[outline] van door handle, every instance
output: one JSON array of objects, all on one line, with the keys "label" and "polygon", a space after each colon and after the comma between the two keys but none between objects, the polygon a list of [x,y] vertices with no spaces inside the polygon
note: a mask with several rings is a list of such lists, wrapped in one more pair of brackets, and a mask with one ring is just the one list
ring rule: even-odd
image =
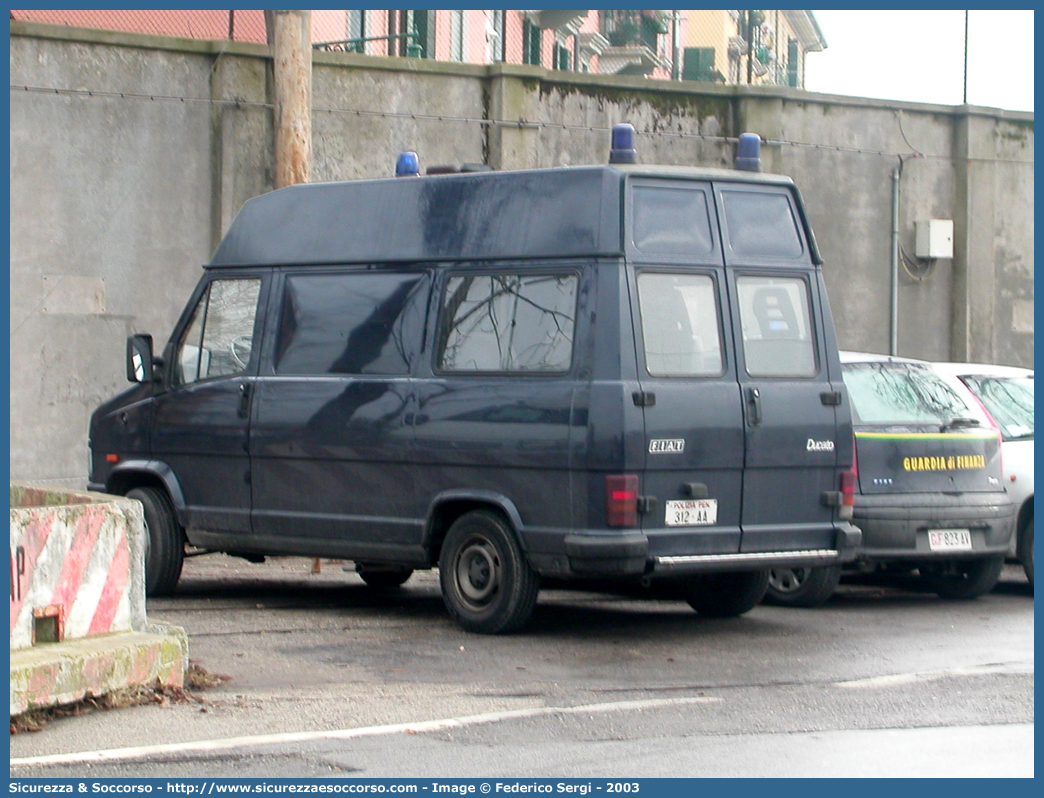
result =
[{"label": "van door handle", "polygon": [[251,392],[251,387],[249,383],[242,383],[239,388],[240,395],[237,413],[240,418],[247,418],[249,413],[250,396]]},{"label": "van door handle", "polygon": [[760,394],[760,390],[755,387],[747,388],[747,397],[749,412],[748,420],[751,426],[756,426],[761,424],[762,420],[762,411]]}]

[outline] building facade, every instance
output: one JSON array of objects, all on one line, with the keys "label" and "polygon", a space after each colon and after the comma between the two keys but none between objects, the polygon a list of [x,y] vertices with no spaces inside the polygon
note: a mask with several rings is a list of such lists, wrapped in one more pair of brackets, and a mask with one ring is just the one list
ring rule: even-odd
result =
[{"label": "building facade", "polygon": [[[311,12],[312,40],[314,49],[476,64],[510,63],[585,73],[639,75],[657,79],[678,79],[735,84],[781,85],[803,88],[805,55],[827,47],[811,11],[666,10],[315,10]],[[187,38],[223,39],[264,44],[268,39],[266,14],[263,10],[109,11],[75,10],[11,11],[11,19]]]}]

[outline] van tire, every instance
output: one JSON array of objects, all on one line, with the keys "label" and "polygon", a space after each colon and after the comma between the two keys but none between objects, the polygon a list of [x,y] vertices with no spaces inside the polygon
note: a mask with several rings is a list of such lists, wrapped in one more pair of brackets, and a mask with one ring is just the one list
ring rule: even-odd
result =
[{"label": "van tire", "polygon": [[168,596],[173,592],[180,578],[183,566],[185,549],[185,534],[176,517],[173,507],[164,491],[151,487],[134,488],[125,495],[142,503],[144,512],[145,530],[145,596],[157,597]]},{"label": "van tire", "polygon": [[779,606],[809,608],[820,606],[830,598],[839,583],[841,575],[841,565],[831,566],[771,569],[768,588],[763,603]]},{"label": "van tire", "polygon": [[442,595],[449,613],[466,631],[483,634],[496,634],[512,632],[523,626],[530,617],[535,606],[539,589],[539,577],[529,566],[508,523],[497,513],[485,510],[474,510],[463,515],[452,524],[443,543],[439,564]]},{"label": "van tire", "polygon": [[996,586],[1003,569],[1004,559],[1003,555],[966,560],[953,560],[921,566],[920,570],[921,576],[930,589],[942,598],[950,600],[971,600],[990,591]]},{"label": "van tire", "polygon": [[720,573],[707,574],[691,578],[685,590],[685,597],[690,606],[700,614],[710,617],[736,617],[749,611],[763,599],[769,584],[769,570],[761,570],[752,572]]},{"label": "van tire", "polygon": [[394,569],[369,569],[363,564],[357,564],[356,571],[365,584],[371,588],[382,589],[399,587],[409,580],[414,573],[413,569],[406,568]]},{"label": "van tire", "polygon": [[1019,532],[1017,547],[1017,556],[1022,565],[1030,585],[1032,587],[1034,583],[1034,528],[1033,513],[1031,513]]}]

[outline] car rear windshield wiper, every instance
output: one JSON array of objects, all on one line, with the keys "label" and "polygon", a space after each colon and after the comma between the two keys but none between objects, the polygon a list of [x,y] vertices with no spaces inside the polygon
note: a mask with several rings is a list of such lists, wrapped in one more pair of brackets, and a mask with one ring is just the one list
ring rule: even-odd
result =
[{"label": "car rear windshield wiper", "polygon": [[940,427],[940,432],[945,432],[956,429],[982,426],[978,419],[967,417],[954,417]]}]

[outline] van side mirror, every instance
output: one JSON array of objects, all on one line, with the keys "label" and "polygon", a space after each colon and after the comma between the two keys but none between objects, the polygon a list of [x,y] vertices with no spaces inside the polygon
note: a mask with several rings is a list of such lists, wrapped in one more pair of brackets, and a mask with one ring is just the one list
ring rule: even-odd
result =
[{"label": "van side mirror", "polygon": [[141,383],[154,381],[154,370],[153,343],[152,336],[147,334],[136,334],[128,337],[127,341],[126,360],[127,379],[132,382]]}]

